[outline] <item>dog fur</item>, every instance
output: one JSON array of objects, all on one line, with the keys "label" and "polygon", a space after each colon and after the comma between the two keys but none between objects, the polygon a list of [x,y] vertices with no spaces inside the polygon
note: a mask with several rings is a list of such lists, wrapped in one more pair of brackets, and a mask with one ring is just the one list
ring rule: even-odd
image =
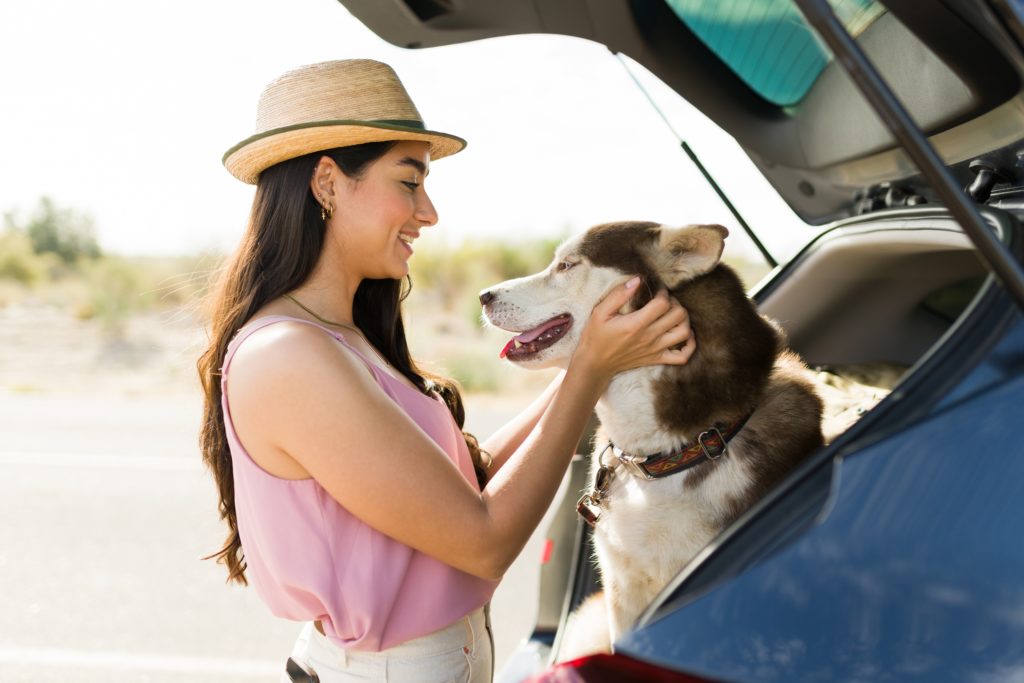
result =
[{"label": "dog fur", "polygon": [[[663,588],[706,545],[822,443],[822,405],[798,356],[787,350],[779,327],[759,314],[734,271],[720,261],[727,229],[713,224],[673,228],[652,223],[626,222],[599,225],[560,246],[546,271],[500,284],[481,294],[486,319],[495,326],[518,334],[564,318],[536,342],[507,346],[509,360],[528,368],[566,367],[594,306],[612,289],[637,274],[643,282],[624,312],[641,307],[663,287],[687,309],[698,346],[688,363],[682,366],[651,366],[618,374],[595,407],[601,424],[595,455],[609,441],[630,454],[654,454],[693,443],[698,434],[716,424],[727,424],[749,417],[722,457],[665,478],[643,480],[617,468],[592,535],[604,591],[576,611],[562,640],[559,657],[562,661],[593,651],[609,651],[616,638],[629,628]],[[592,477],[601,463],[592,458]],[[546,336],[563,335],[549,345]]]}]

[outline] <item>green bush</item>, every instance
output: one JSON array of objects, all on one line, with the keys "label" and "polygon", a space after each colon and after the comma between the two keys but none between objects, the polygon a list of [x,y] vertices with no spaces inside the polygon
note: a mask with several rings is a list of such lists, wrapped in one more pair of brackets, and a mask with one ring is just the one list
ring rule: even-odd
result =
[{"label": "green bush", "polygon": [[37,254],[54,253],[66,264],[73,265],[83,260],[96,259],[101,253],[96,239],[93,221],[91,217],[71,209],[58,207],[52,199],[44,196],[40,199],[36,209],[27,223],[21,228],[30,240],[33,249]]},{"label": "green bush", "polygon": [[152,308],[155,297],[151,291],[147,291],[144,282],[143,271],[125,259],[110,256],[93,261],[83,268],[84,296],[78,303],[75,313],[80,319],[97,319],[108,332],[121,332],[130,315],[144,309]]},{"label": "green bush", "polygon": [[30,286],[43,279],[46,273],[45,261],[34,252],[28,236],[16,230],[9,229],[0,234],[0,279],[12,280]]},{"label": "green bush", "polygon": [[413,301],[434,301],[446,312],[455,312],[474,325],[480,325],[480,308],[477,298],[478,292],[494,284],[540,271],[548,265],[561,238],[550,238],[509,242],[486,240],[468,240],[456,246],[427,244],[420,246],[410,264],[414,288]]},{"label": "green bush", "polygon": [[205,296],[211,283],[211,279],[223,260],[222,255],[211,253],[202,253],[194,256],[167,257],[161,258],[136,258],[131,260],[132,265],[139,271],[145,293],[155,307],[166,308],[174,308],[178,307],[195,308]]},{"label": "green bush", "polygon": [[439,361],[447,370],[451,377],[457,380],[466,393],[489,393],[498,390],[501,385],[501,371],[499,363],[483,349],[473,349],[457,350],[447,357]]}]

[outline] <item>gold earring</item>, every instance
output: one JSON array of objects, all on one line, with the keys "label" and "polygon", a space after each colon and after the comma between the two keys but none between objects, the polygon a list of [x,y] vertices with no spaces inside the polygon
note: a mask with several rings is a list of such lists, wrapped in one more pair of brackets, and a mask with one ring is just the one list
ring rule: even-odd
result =
[{"label": "gold earring", "polygon": [[321,217],[324,222],[332,218],[333,214],[333,207],[326,204],[321,206]]}]

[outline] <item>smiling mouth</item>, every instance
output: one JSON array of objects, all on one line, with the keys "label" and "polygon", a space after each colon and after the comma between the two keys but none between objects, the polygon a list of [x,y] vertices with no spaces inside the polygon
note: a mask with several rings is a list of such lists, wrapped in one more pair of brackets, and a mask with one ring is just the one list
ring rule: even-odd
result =
[{"label": "smiling mouth", "polygon": [[513,361],[526,360],[543,350],[551,346],[564,336],[572,326],[572,317],[567,314],[563,314],[550,319],[538,326],[522,333],[510,340],[501,351],[500,357]]}]

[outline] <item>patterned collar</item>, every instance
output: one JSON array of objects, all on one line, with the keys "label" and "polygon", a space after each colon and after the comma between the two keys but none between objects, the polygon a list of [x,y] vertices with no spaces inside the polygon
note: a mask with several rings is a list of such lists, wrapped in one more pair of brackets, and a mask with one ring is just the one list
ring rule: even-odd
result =
[{"label": "patterned collar", "polygon": [[[592,527],[600,516],[600,506],[617,469],[622,465],[626,471],[639,478],[647,480],[666,477],[689,469],[702,463],[719,459],[726,452],[729,442],[742,430],[750,415],[729,425],[719,423],[700,433],[691,445],[650,455],[637,455],[626,453],[609,441],[598,457],[601,463],[590,491],[584,494],[577,503],[577,511]],[[604,464],[603,455],[610,450],[617,461],[610,466]]]}]

